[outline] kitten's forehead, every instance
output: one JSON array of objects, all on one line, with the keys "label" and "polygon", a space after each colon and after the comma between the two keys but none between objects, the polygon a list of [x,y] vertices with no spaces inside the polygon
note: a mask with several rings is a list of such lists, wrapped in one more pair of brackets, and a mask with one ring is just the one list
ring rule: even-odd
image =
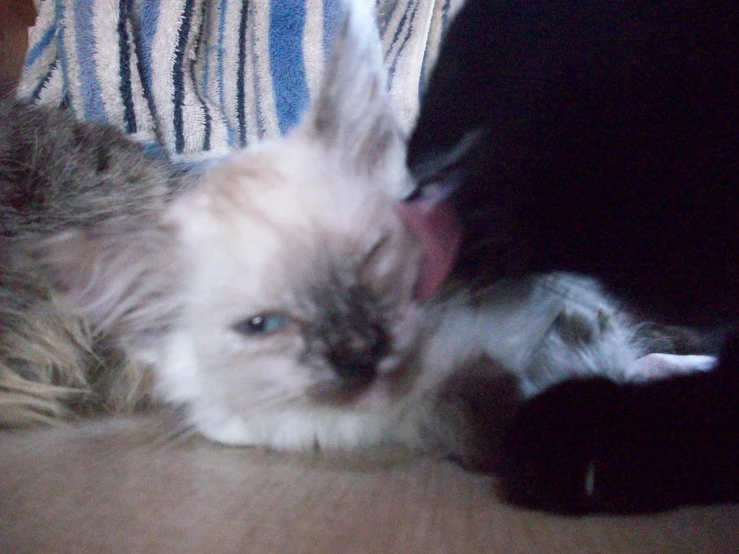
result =
[{"label": "kitten's forehead", "polygon": [[404,184],[392,184],[348,171],[336,154],[323,148],[320,143],[299,134],[290,138],[258,146],[239,153],[209,175],[198,189],[172,211],[175,220],[190,240],[212,241],[216,236],[247,248],[249,244],[259,244],[261,248],[286,244],[300,241],[300,237],[324,235],[336,246],[343,239],[361,243],[388,232],[404,232],[405,227],[395,210],[396,198],[388,189],[400,189]]}]

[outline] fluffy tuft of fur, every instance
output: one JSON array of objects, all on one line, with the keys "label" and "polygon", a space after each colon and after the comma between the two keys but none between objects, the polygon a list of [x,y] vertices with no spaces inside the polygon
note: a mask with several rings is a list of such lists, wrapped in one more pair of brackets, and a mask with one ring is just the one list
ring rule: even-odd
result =
[{"label": "fluffy tuft of fur", "polygon": [[[78,266],[75,258],[64,259],[65,248],[50,247],[100,225],[144,228],[153,224],[169,198],[190,186],[190,179],[178,173],[170,164],[146,157],[141,149],[115,130],[101,124],[76,121],[69,113],[0,100],[0,308],[0,426],[21,426],[99,410],[127,411],[150,402],[150,377],[146,367],[124,355],[86,319],[70,309],[62,289],[54,286],[94,268]],[[43,251],[55,252],[48,260],[65,261],[48,272]],[[88,245],[69,243],[69,247],[82,250]],[[58,232],[73,227],[78,230],[56,236]]]}]

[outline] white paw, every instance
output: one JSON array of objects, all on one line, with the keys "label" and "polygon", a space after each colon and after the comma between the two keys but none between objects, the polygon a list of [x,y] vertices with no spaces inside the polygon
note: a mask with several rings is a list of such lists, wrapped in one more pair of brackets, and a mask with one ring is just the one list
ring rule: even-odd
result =
[{"label": "white paw", "polygon": [[654,353],[636,359],[626,370],[626,377],[634,381],[657,379],[678,375],[712,370],[717,362],[717,358],[713,356],[701,355],[681,355]]}]

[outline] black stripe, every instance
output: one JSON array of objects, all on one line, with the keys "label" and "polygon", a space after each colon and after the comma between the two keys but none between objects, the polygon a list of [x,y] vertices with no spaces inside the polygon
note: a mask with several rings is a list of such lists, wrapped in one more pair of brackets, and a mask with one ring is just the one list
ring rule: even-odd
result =
[{"label": "black stripe", "polygon": [[391,52],[397,41],[402,31],[406,21],[408,13],[407,9],[403,14],[390,44],[387,52]]},{"label": "black stripe", "polygon": [[124,120],[126,132],[130,134],[137,132],[137,125],[132,95],[132,90],[130,60],[130,52],[129,35],[127,27],[131,0],[121,0],[119,4],[119,20],[118,24],[119,46],[119,72],[120,80],[119,87],[124,109]]},{"label": "black stripe", "polygon": [[380,36],[384,36],[386,30],[394,14],[397,7],[400,3],[398,0],[393,3],[389,13],[384,13],[382,24],[380,28]]},{"label": "black stripe", "polygon": [[[402,42],[397,51],[390,66],[388,73],[388,88],[392,87],[396,65],[401,53],[405,47],[410,38],[413,25],[418,9],[418,1],[416,1],[412,9],[412,13],[408,22],[407,30]],[[408,12],[406,12],[403,17],[396,33],[393,39],[390,49],[394,46],[401,31]]]},{"label": "black stripe", "polygon": [[240,16],[239,33],[239,51],[237,73],[237,117],[239,132],[239,140],[241,147],[246,145],[245,97],[245,73],[246,51],[246,34],[249,3],[245,0],[242,5]]},{"label": "black stripe", "polygon": [[57,69],[59,64],[59,59],[57,55],[44,77],[34,90],[32,94],[32,103],[37,103],[39,100],[42,92],[51,79],[54,73]]},{"label": "black stripe", "polygon": [[184,76],[183,63],[186,52],[188,38],[190,31],[194,0],[186,0],[182,21],[178,33],[178,41],[175,53],[175,60],[172,71],[174,91],[173,90],[174,113],[175,147],[176,153],[182,153],[184,149],[183,115],[184,99]]},{"label": "black stripe", "polygon": [[[197,59],[201,57],[198,55],[195,60],[190,61],[190,75],[193,83],[196,96],[200,102],[204,117],[204,135],[202,147],[203,151],[209,151],[211,148],[211,129],[212,121],[208,106],[201,93],[200,87],[200,83],[197,78],[195,70],[197,63]],[[207,26],[206,19],[208,2],[203,2],[201,10],[201,15],[200,26],[196,40],[195,51],[199,53],[201,48],[204,31]],[[206,51],[205,56],[208,56]]]},{"label": "black stripe", "polygon": [[[135,9],[133,12],[129,12],[129,17],[132,22],[133,46],[136,53],[137,65],[136,69],[138,73],[144,96],[150,112],[153,122],[158,121],[157,111],[151,84],[151,76],[145,70],[145,61],[147,57],[144,52],[143,43],[141,36],[141,23],[138,13]],[[166,144],[162,136],[160,126],[156,123],[153,128],[157,140],[160,145]]]}]

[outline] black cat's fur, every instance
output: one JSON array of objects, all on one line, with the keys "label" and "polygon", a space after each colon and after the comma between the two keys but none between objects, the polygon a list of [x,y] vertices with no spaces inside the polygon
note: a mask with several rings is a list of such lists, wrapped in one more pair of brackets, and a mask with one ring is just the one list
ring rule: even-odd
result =
[{"label": "black cat's fur", "polygon": [[[581,273],[596,277],[633,307],[664,322],[703,328],[732,328],[739,314],[739,2],[729,0],[679,1],[469,0],[451,25],[423,102],[420,117],[410,142],[409,163],[421,186],[453,183],[452,200],[467,231],[456,272],[477,282],[506,276],[555,270]],[[501,473],[502,490],[511,501],[532,507],[577,513],[596,511],[631,512],[657,510],[684,504],[739,500],[739,334],[731,330],[715,370],[641,385],[617,385],[602,378],[569,382],[544,393],[524,406],[508,433]]]}]

